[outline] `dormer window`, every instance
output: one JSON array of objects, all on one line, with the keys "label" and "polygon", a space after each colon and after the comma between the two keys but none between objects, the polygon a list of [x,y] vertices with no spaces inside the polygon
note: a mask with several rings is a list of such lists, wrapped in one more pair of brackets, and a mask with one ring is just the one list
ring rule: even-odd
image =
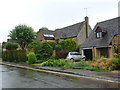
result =
[{"label": "dormer window", "polygon": [[95,31],[96,35],[97,40],[98,39],[104,37],[105,33],[106,34],[103,28],[102,29],[98,26]]},{"label": "dormer window", "polygon": [[96,32],[96,38],[102,38],[102,32]]}]

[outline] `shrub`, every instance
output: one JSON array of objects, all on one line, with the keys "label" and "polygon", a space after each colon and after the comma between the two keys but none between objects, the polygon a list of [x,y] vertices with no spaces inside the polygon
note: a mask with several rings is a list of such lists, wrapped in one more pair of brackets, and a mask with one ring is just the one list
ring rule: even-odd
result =
[{"label": "shrub", "polygon": [[5,45],[5,48],[8,50],[16,50],[18,48],[18,44],[16,43],[7,42]]},{"label": "shrub", "polygon": [[61,45],[59,45],[59,44],[55,46],[56,53],[57,52],[58,52],[62,50],[63,49]]},{"label": "shrub", "polygon": [[82,47],[82,44],[78,44],[80,45],[77,45],[76,50],[78,53],[81,45]]},{"label": "shrub", "polygon": [[101,58],[95,61],[95,62],[91,64],[91,67],[96,68],[97,68],[105,70],[109,70],[112,71],[110,70],[120,69],[119,66],[120,68],[120,58]]},{"label": "shrub", "polygon": [[17,62],[26,62],[27,60],[27,54],[26,50],[18,50],[17,54],[18,52],[18,57],[15,58],[18,58]]},{"label": "shrub", "polygon": [[63,40],[62,42],[64,46],[63,46],[65,50],[69,50],[71,52],[76,51],[76,47],[77,45],[75,40],[69,39],[65,39],[67,40]]},{"label": "shrub", "polygon": [[65,59],[67,56],[69,52],[68,50],[62,50],[58,52],[56,52],[56,56],[57,58],[61,58]]},{"label": "shrub", "polygon": [[27,59],[26,50],[8,50],[6,51],[5,51],[2,53],[2,57],[3,61],[17,62],[23,62],[27,61]]},{"label": "shrub", "polygon": [[46,42],[53,48],[51,49],[55,50],[55,43],[53,42]]},{"label": "shrub", "polygon": [[45,59],[46,59],[52,56],[53,52],[53,50],[51,46],[46,42],[43,42],[41,48],[36,51],[36,56],[38,60]]},{"label": "shrub", "polygon": [[51,67],[55,66],[53,67],[59,67],[63,66],[68,62],[64,60],[54,59],[49,59],[49,60],[42,63],[41,62],[41,66],[53,66]]},{"label": "shrub", "polygon": [[28,62],[29,64],[33,64],[37,61],[35,53],[32,52],[28,54]]},{"label": "shrub", "polygon": [[39,40],[35,40],[26,47],[29,49],[34,49],[32,50],[36,52],[39,48],[40,49],[42,45],[42,44]]}]

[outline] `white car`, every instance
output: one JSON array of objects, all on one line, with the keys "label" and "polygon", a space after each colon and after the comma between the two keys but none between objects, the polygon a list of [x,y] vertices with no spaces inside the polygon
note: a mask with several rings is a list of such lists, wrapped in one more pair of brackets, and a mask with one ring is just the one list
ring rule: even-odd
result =
[{"label": "white car", "polygon": [[69,52],[66,58],[68,60],[74,61],[78,60],[82,60],[80,59],[85,60],[86,57],[83,55],[79,54],[79,52]]}]

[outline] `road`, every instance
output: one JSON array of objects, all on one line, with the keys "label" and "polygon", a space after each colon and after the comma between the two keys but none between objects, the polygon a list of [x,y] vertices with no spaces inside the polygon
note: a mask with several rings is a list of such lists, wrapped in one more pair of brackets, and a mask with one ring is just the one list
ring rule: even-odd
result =
[{"label": "road", "polygon": [[81,77],[77,77],[67,76],[55,74],[46,73],[40,72],[24,69],[17,68],[3,65],[0,65],[0,77],[3,77],[1,78],[0,79],[0,83],[2,83],[0,87],[1,88],[118,88],[118,83],[109,82],[105,81],[101,81],[94,79],[85,78]]}]

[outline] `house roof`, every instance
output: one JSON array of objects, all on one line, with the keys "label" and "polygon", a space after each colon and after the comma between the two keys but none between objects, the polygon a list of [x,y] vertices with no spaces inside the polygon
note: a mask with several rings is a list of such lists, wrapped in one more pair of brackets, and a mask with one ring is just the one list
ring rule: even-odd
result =
[{"label": "house roof", "polygon": [[39,32],[42,32],[42,34],[49,34],[54,35],[56,33],[54,31],[50,30],[39,29]]},{"label": "house roof", "polygon": [[[96,47],[108,47],[110,44],[112,40],[115,35],[120,35],[120,17],[119,17],[112,19],[97,23],[93,30],[92,31],[89,37],[83,44],[81,47],[81,48]],[[106,32],[105,36],[99,39],[96,38],[96,33],[95,32],[98,26],[99,27],[103,30],[101,31],[105,31]]]},{"label": "house roof", "polygon": [[56,34],[57,32],[60,37],[61,38],[65,38],[76,37],[80,31],[83,25],[84,21],[73,25],[72,25],[59,29],[55,30]]},{"label": "house roof", "polygon": [[83,25],[83,23],[86,21],[81,22],[73,25],[71,25],[60,29],[54,30],[56,31],[42,29],[39,29],[39,32],[42,32],[42,34],[46,34],[55,35],[56,32],[60,37],[62,39],[71,38],[72,37],[76,37],[80,31]]}]

